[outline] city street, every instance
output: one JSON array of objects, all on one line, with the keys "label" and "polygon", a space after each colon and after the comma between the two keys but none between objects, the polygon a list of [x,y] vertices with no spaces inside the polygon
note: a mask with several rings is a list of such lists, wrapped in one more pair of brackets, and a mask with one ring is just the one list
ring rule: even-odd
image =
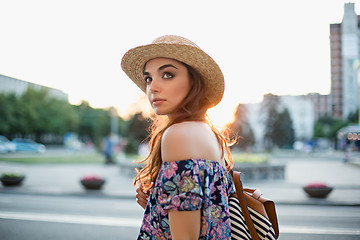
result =
[{"label": "city street", "polygon": [[136,239],[139,227],[141,223],[142,210],[134,200],[125,200],[108,198],[92,197],[74,197],[52,196],[12,194],[2,194],[0,197],[0,239],[7,240],[23,240],[21,239],[34,240],[49,239],[54,240],[85,239],[89,240],[102,239]]},{"label": "city street", "polygon": [[[255,239],[255,230],[262,235],[269,229],[265,217],[274,224],[274,203],[278,221],[280,240],[360,240],[360,0],[303,1],[204,1],[0,1],[1,14],[0,67],[0,240],[136,240],[141,228],[148,232],[150,240],[157,240],[159,234],[148,227],[171,226],[166,238],[184,238],[188,231],[208,228],[205,239],[224,240],[224,235],[236,232],[234,220],[243,224],[241,232]],[[244,218],[233,218],[232,229],[217,223],[228,220],[231,209],[225,207],[234,191],[237,195]],[[177,209],[200,208],[195,213],[171,213],[173,203]],[[143,227],[144,210],[137,202],[136,195],[142,206],[149,203]],[[257,229],[252,226],[247,206]],[[165,213],[172,215],[168,219],[160,217]]]},{"label": "city street", "polygon": [[[0,194],[0,239],[9,240],[20,240],[25,239],[29,240],[50,239],[54,240],[83,239],[91,240],[100,239],[122,239],[126,240],[136,239],[142,216],[142,210],[133,199],[112,198],[81,196],[60,196],[21,194]],[[360,238],[360,208],[351,206],[277,205],[278,216],[280,225],[280,240],[315,240],[328,239],[347,240]]]},{"label": "city street", "polygon": [[[19,187],[6,187],[0,186],[0,240],[36,240],[49,239],[53,240],[102,239],[136,239],[144,210],[135,202],[135,191],[132,183],[133,179],[117,165],[87,164],[28,164],[1,162],[0,167],[2,171],[10,170],[26,174],[26,181]],[[341,153],[332,152],[312,155],[288,153],[276,154],[271,157],[271,163],[286,165],[285,180],[261,180],[245,182],[245,186],[260,188],[265,196],[275,201],[278,215],[281,240],[337,240],[360,239],[360,169],[359,165],[347,164],[343,163]],[[327,199],[309,199],[302,190],[303,185],[316,181],[326,182],[335,188]],[[107,183],[101,191],[85,191],[79,183],[80,178],[88,173],[106,177]],[[46,154],[61,154],[57,151],[50,152]],[[359,159],[359,155],[353,155],[352,159]]]}]

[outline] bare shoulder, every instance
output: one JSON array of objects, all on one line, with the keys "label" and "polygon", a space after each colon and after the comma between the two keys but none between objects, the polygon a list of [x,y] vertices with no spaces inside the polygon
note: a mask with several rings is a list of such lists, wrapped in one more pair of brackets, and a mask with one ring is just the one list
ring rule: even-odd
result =
[{"label": "bare shoulder", "polygon": [[219,159],[220,149],[216,138],[210,127],[206,123],[198,122],[182,122],[184,123],[175,124],[169,127],[165,132],[162,138],[161,147],[161,152],[163,161],[176,161],[195,158],[200,158],[204,159],[215,160]]},{"label": "bare shoulder", "polygon": [[203,136],[205,132],[210,133],[209,128],[206,124],[199,122],[184,122],[176,124],[175,124],[169,127],[165,132],[162,139],[162,143],[169,144],[174,144],[178,145],[181,143],[186,143],[190,141],[194,141],[194,139],[198,139],[200,140]]},{"label": "bare shoulder", "polygon": [[199,131],[204,131],[210,130],[208,125],[204,123],[200,122],[188,121],[189,122],[184,122],[175,124],[171,126],[165,131],[164,136],[167,137],[177,136],[179,134],[184,137],[193,137],[197,134],[194,134],[194,131],[198,132]]}]

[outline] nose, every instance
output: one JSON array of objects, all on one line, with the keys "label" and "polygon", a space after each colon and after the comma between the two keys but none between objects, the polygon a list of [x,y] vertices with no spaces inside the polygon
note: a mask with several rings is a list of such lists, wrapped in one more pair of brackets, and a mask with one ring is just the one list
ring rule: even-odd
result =
[{"label": "nose", "polygon": [[160,87],[159,82],[156,78],[153,78],[151,82],[148,86],[148,88],[151,93],[158,92],[160,91]]}]

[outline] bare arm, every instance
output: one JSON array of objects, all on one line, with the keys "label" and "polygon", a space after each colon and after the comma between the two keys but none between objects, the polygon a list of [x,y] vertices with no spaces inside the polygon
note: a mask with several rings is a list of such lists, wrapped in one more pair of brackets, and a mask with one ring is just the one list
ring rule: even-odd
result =
[{"label": "bare arm", "polygon": [[[209,126],[203,123],[195,122],[182,122],[184,123],[175,124],[168,128],[163,135],[161,145],[161,154],[163,162],[168,162],[182,160],[199,158],[200,159],[205,159],[217,161],[221,158],[220,148],[216,138]],[[201,227],[201,210],[191,211],[181,211],[169,210],[169,224],[172,238],[176,240],[188,240],[199,239]]]},{"label": "bare arm", "polygon": [[200,210],[192,211],[182,211],[170,210],[169,213],[169,222],[172,239],[177,240],[179,239],[184,240],[195,240],[199,239],[200,234],[201,222],[201,214]]}]

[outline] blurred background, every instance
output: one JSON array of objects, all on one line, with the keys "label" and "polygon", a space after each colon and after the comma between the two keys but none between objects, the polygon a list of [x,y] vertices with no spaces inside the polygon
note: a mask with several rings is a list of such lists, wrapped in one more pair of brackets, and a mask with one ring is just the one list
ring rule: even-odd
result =
[{"label": "blurred background", "polygon": [[[136,205],[132,183],[136,161],[143,159],[148,151],[146,144],[152,111],[145,96],[127,77],[120,68],[120,61],[124,53],[131,48],[149,43],[158,36],[172,34],[183,36],[195,42],[219,64],[225,76],[226,86],[222,102],[208,112],[211,120],[220,128],[227,128],[238,141],[231,149],[236,169],[242,171],[244,183],[251,187],[260,187],[267,196],[278,202],[281,235],[280,239],[358,239],[360,235],[360,129],[359,125],[360,35],[360,2],[339,0],[267,1],[180,1],[135,1],[0,1],[0,81],[0,172],[3,176],[22,177],[20,185],[14,187],[4,184],[0,189],[0,239],[48,238],[50,233],[53,239],[108,238],[135,239],[143,211]],[[312,197],[304,190],[308,186],[322,186],[330,191],[324,198]],[[90,191],[80,181],[86,179],[104,180],[99,189]],[[22,226],[19,232],[13,231],[13,223]],[[41,228],[39,222],[49,225],[48,230]],[[64,227],[74,229],[64,235]],[[319,215],[324,220],[319,224]],[[86,235],[79,235],[79,229]]]}]

